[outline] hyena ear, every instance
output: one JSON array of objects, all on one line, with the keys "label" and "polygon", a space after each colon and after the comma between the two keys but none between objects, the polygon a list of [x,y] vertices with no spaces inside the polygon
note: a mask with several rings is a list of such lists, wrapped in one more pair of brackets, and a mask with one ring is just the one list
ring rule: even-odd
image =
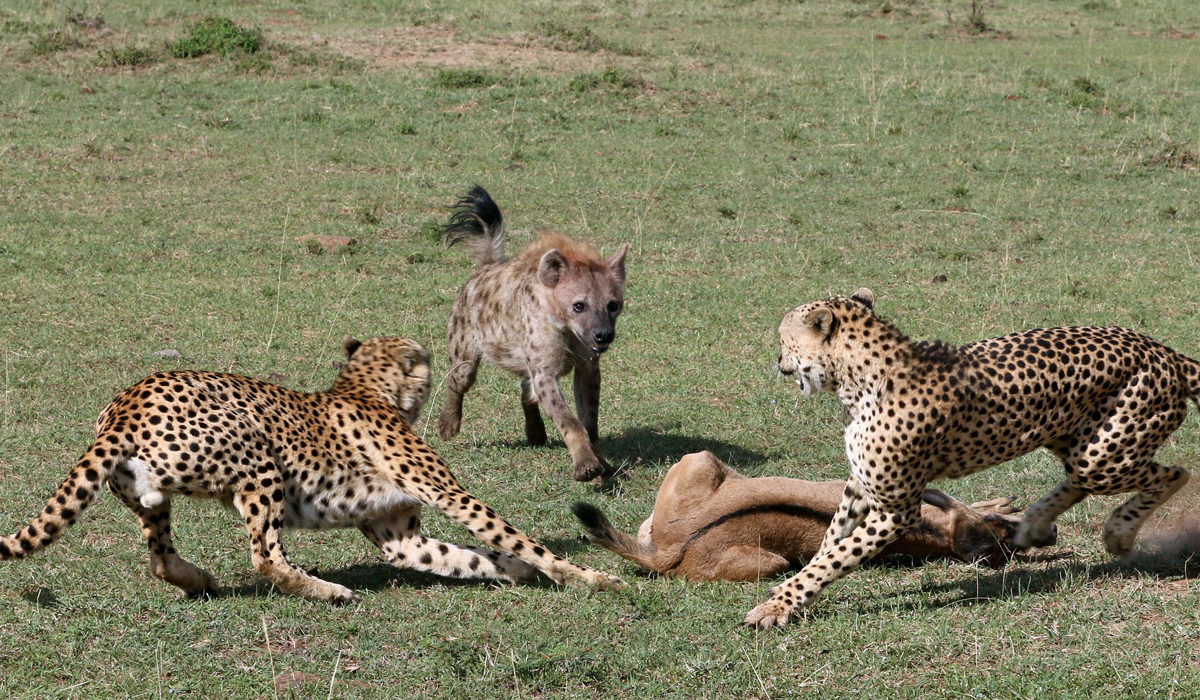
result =
[{"label": "hyena ear", "polygon": [[628,249],[628,243],[622,245],[619,251],[608,259],[606,262],[610,272],[610,276],[619,284],[623,284],[626,280],[625,263],[626,254]]},{"label": "hyena ear", "polygon": [[870,289],[864,287],[858,289],[851,294],[849,298],[853,301],[857,301],[865,306],[869,309],[873,309],[874,300],[874,296]]},{"label": "hyena ear", "polygon": [[566,259],[558,249],[552,249],[543,254],[540,260],[537,273],[539,282],[547,288],[553,288],[558,284],[567,265]]},{"label": "hyena ear", "polygon": [[831,310],[827,308],[819,308],[808,312],[802,321],[808,326],[818,335],[823,339],[828,339],[836,325],[836,320]]},{"label": "hyena ear", "polygon": [[343,348],[349,360],[363,343],[346,334],[343,339]]}]

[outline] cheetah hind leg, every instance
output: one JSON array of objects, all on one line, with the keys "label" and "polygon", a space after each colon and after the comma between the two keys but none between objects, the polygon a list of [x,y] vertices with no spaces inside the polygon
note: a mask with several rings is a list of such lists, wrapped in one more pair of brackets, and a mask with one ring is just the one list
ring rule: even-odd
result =
[{"label": "cheetah hind leg", "polygon": [[1160,506],[1186,485],[1190,478],[1190,474],[1186,469],[1172,466],[1152,465],[1157,467],[1162,477],[1150,486],[1140,491],[1122,505],[1113,510],[1105,525],[1103,539],[1106,549],[1113,555],[1127,561],[1131,557],[1136,536],[1144,523]]},{"label": "cheetah hind leg", "polygon": [[208,572],[197,567],[179,556],[173,545],[170,523],[171,503],[169,499],[162,500],[158,505],[148,508],[141,504],[137,493],[129,488],[134,486],[134,480],[128,468],[122,467],[115,470],[109,481],[110,490],[136,515],[149,550],[151,571],[154,576],[181,589],[190,597],[217,595],[219,588],[216,579]]},{"label": "cheetah hind leg", "polygon": [[180,588],[190,597],[215,596],[220,590],[215,578],[208,572],[195,566],[178,555],[173,545],[170,529],[170,503],[168,499],[155,508],[135,510],[150,551],[151,561],[151,570],[154,576]]},{"label": "cheetah hind leg", "polygon": [[463,547],[420,536],[420,506],[397,513],[392,517],[361,525],[360,529],[366,537],[380,549],[389,563],[399,568],[408,568],[454,578],[477,578],[519,582],[536,580],[537,571],[533,566],[510,555],[481,548]]}]

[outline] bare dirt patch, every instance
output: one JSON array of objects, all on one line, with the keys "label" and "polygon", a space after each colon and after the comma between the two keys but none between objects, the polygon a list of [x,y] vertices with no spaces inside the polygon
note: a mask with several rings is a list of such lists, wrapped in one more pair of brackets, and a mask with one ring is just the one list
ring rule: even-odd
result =
[{"label": "bare dirt patch", "polygon": [[529,37],[466,39],[450,28],[440,24],[417,27],[402,27],[370,34],[321,38],[315,37],[309,41],[312,46],[320,46],[364,62],[373,68],[383,70],[415,66],[447,68],[509,67],[522,70],[527,69],[556,73],[578,73],[614,63],[614,56],[604,52],[568,52],[547,47],[542,37]]}]

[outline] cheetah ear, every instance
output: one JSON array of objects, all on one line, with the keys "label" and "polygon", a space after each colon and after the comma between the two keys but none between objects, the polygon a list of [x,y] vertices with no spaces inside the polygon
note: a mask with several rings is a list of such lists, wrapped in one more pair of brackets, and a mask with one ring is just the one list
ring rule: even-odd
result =
[{"label": "cheetah ear", "polygon": [[867,309],[873,309],[874,300],[874,296],[870,289],[864,287],[858,289],[851,294],[849,298],[853,301],[857,301],[867,307]]},{"label": "cheetah ear", "polygon": [[566,259],[558,249],[552,249],[543,254],[540,260],[537,273],[539,282],[544,286],[552,289],[558,284],[567,265]]},{"label": "cheetah ear", "polygon": [[343,337],[343,348],[346,353],[347,359],[350,359],[362,344],[360,341],[358,341],[349,335]]},{"label": "cheetah ear", "polygon": [[835,318],[831,310],[827,308],[818,308],[809,312],[802,320],[805,324],[813,329],[813,331],[823,339],[828,339],[836,323]]},{"label": "cheetah ear", "polygon": [[412,374],[415,367],[423,364],[428,365],[429,353],[424,347],[413,341],[408,341],[409,345],[403,347],[399,350],[397,358],[401,366],[403,372],[407,375]]},{"label": "cheetah ear", "polygon": [[628,243],[622,245],[621,249],[615,254],[607,259],[606,263],[610,272],[610,276],[618,283],[623,285],[626,280],[625,263],[625,259],[628,248]]}]

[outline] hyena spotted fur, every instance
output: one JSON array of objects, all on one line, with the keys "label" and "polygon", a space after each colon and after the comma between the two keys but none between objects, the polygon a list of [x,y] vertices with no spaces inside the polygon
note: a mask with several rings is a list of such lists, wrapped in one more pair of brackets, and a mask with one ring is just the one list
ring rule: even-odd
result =
[{"label": "hyena spotted fur", "polygon": [[[448,245],[462,243],[479,268],[458,294],[448,323],[449,365],[446,399],[438,423],[442,438],[448,440],[460,431],[463,396],[474,383],[481,358],[520,377],[527,440],[535,446],[546,443],[546,430],[538,408],[544,409],[561,433],[572,457],[575,480],[588,481],[614,473],[612,467],[601,457],[598,441],[598,414],[600,390],[600,357],[615,339],[614,325],[622,309],[627,244],[611,257],[602,259],[591,247],[554,232],[542,231],[539,238],[513,259],[502,254],[503,216],[485,189],[476,186],[457,202],[443,235]],[[572,371],[577,416],[571,412],[559,386],[559,378]]]}]

